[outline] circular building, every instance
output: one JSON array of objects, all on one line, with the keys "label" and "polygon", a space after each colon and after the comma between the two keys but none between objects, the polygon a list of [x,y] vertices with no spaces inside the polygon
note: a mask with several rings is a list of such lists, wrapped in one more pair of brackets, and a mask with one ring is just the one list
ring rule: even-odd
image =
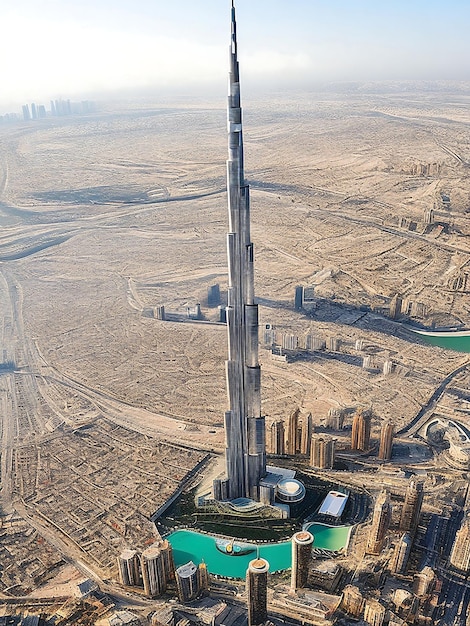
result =
[{"label": "circular building", "polygon": [[293,478],[287,478],[280,481],[277,485],[276,492],[276,496],[279,501],[287,504],[291,504],[301,502],[304,498],[306,493],[305,486],[299,481]]}]

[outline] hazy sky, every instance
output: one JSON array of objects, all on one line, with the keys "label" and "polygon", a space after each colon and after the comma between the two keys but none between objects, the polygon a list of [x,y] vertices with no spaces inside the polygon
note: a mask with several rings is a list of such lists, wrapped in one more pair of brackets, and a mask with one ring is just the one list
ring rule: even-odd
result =
[{"label": "hazy sky", "polygon": [[[153,86],[164,88],[184,85],[189,95],[197,80],[219,86],[225,93],[230,0],[3,0],[1,13],[0,58],[0,113],[10,104],[35,101],[47,104],[52,97],[79,98],[93,92]],[[238,0],[236,4],[242,77],[250,85],[264,79],[281,88],[298,82],[306,85],[321,81],[338,81],[408,79],[469,80],[468,45],[470,14],[470,0]]]}]

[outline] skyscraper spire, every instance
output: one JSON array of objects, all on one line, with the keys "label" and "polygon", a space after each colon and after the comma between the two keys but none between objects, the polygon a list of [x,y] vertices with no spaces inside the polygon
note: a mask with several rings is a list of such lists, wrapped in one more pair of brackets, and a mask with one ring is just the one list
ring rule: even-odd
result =
[{"label": "skyscraper spire", "polygon": [[250,236],[250,213],[249,188],[245,181],[242,129],[242,114],[240,98],[239,67],[237,52],[235,9],[232,1],[228,112],[228,145],[227,178],[229,229],[227,238],[229,283],[227,312],[228,335],[228,358],[226,362],[226,372],[229,409],[225,414],[226,452],[226,473],[225,488],[221,490],[222,497],[234,498],[245,497],[259,500],[259,480],[266,474],[265,421],[261,415],[260,368],[258,361],[258,307],[254,300],[254,254]]}]

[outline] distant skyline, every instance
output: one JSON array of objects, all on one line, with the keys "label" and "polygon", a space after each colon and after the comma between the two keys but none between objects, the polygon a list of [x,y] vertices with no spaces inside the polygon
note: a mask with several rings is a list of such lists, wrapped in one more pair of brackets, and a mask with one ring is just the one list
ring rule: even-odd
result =
[{"label": "distant skyline", "polygon": [[[121,90],[154,90],[161,93],[177,90],[190,95],[199,83],[216,93],[225,94],[228,31],[230,0],[83,0],[79,3],[68,0],[6,0],[2,7],[0,114],[27,102],[41,102],[48,105],[51,98],[81,98],[114,95]],[[470,4],[467,0],[394,0],[390,3],[365,0],[238,0],[236,4],[239,27],[240,60],[244,81],[249,89],[264,81],[279,88],[305,87],[325,81],[436,80],[470,80],[467,45]]]}]

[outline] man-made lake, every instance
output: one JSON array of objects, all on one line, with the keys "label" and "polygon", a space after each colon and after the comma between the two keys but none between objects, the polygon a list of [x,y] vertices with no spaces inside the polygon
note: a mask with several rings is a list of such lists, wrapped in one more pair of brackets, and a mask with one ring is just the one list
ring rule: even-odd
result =
[{"label": "man-made lake", "polygon": [[[210,573],[226,577],[239,578],[245,578],[247,568],[250,561],[255,558],[259,548],[259,556],[269,562],[271,572],[287,569],[291,567],[291,541],[285,541],[271,544],[267,543],[256,544],[252,543],[253,549],[252,553],[234,556],[223,553],[217,549],[214,536],[209,535],[190,530],[179,530],[170,534],[167,538],[172,545],[175,563],[177,567],[191,560],[196,564],[205,562]],[[340,550],[347,545],[352,526],[335,527],[313,523],[306,527],[314,536],[313,547],[331,550]],[[243,542],[244,546],[250,542]]]}]

